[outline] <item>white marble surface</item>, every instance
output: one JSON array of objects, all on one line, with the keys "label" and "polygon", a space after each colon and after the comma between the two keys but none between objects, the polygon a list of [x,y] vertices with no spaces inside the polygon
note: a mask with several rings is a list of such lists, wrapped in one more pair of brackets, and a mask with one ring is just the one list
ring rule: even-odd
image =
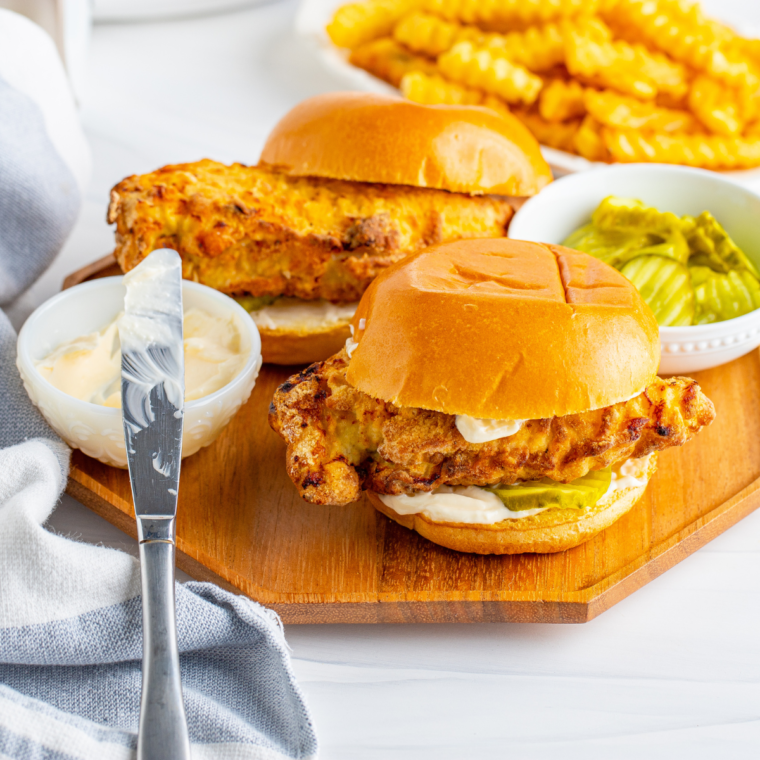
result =
[{"label": "white marble surface", "polygon": [[[520,758],[755,758],[760,748],[760,513],[756,513],[679,565],[592,622],[583,626],[491,625],[449,626],[290,626],[287,632],[298,674],[316,719],[324,757],[351,760],[392,757],[401,759]],[[288,108],[304,97],[341,86],[318,68],[290,31],[295,2],[283,3],[212,17],[157,23],[95,27],[81,114],[93,149],[95,170],[81,218],[62,255],[13,310],[17,325],[34,306],[58,290],[65,274],[109,252],[113,235],[104,220],[109,188],[126,175],[205,156],[254,163],[267,131]],[[59,532],[135,552],[134,542],[66,496],[50,521]],[[713,0],[708,4],[733,20],[760,22],[759,0]]]}]

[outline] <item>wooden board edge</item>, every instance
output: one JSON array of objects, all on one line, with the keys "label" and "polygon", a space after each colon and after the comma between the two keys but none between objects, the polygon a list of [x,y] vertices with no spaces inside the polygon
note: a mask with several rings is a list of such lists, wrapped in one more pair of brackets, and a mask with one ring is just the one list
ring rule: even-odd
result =
[{"label": "wooden board edge", "polygon": [[596,617],[682,561],[738,523],[760,507],[760,477],[733,497],[657,546],[637,562],[638,567],[630,572],[630,564],[598,584],[583,591],[588,605],[588,621]]},{"label": "wooden board edge", "polygon": [[116,260],[113,253],[95,261],[76,271],[68,275],[63,281],[62,290],[65,290],[81,283],[105,269],[116,264]]},{"label": "wooden board edge", "polygon": [[278,613],[284,624],[292,625],[317,624],[432,624],[455,623],[530,623],[575,624],[588,622],[588,604],[567,602],[475,601],[458,601],[408,602],[386,602],[293,604],[271,603],[263,605]]}]

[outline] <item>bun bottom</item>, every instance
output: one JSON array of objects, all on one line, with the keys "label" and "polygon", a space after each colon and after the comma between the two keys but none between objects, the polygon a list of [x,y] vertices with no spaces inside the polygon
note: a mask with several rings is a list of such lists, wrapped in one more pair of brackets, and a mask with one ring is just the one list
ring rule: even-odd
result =
[{"label": "bun bottom", "polygon": [[294,365],[309,364],[327,359],[341,350],[350,336],[349,323],[345,321],[326,327],[316,323],[313,329],[300,327],[298,330],[258,328],[261,338],[263,362],[281,365]]},{"label": "bun bottom", "polygon": [[564,551],[586,542],[618,520],[632,508],[644,494],[649,481],[656,470],[656,454],[650,460],[647,475],[647,484],[615,491],[604,497],[594,506],[587,509],[551,509],[532,516],[486,525],[436,522],[423,514],[400,515],[381,501],[377,494],[368,491],[369,502],[380,512],[401,525],[418,533],[434,543],[461,552],[485,554],[553,553]]}]

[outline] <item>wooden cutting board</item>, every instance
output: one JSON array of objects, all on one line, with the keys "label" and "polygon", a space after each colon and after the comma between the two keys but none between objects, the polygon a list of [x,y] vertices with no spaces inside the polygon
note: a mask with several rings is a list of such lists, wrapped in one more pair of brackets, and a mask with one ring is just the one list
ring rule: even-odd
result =
[{"label": "wooden cutting board", "polygon": [[[543,622],[586,622],[682,560],[760,506],[760,351],[755,351],[733,363],[695,375],[717,409],[718,419],[687,446],[660,454],[658,471],[644,497],[625,517],[588,543],[563,553],[547,555],[485,556],[460,554],[432,544],[379,514],[365,500],[346,507],[325,507],[304,503],[284,471],[285,446],[267,424],[267,409],[276,386],[290,375],[293,369],[264,366],[250,399],[214,444],[183,461],[179,498],[177,539],[179,567],[195,578],[220,583],[276,610],[286,623],[465,622],[498,621]],[[67,492],[133,537],[136,533],[128,472],[104,465],[75,450]],[[112,257],[107,257],[66,278],[65,288],[87,279],[120,273]]]}]

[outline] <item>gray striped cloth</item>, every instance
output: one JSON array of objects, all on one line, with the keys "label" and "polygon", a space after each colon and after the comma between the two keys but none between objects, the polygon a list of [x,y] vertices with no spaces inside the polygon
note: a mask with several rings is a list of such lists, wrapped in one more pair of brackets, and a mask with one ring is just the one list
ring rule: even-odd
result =
[{"label": "gray striped cloth", "polygon": [[[65,485],[70,453],[28,400],[15,367],[15,333],[1,307],[8,307],[48,266],[75,224],[86,174],[86,145],[52,41],[30,21],[0,9],[0,757],[30,760],[126,760],[135,756],[140,696],[142,637],[139,565],[133,557],[115,550],[74,542],[43,528]],[[316,736],[293,672],[278,616],[249,600],[204,583],[190,583],[176,588],[179,643],[183,684],[193,756],[197,760],[273,760],[316,757]]]}]

